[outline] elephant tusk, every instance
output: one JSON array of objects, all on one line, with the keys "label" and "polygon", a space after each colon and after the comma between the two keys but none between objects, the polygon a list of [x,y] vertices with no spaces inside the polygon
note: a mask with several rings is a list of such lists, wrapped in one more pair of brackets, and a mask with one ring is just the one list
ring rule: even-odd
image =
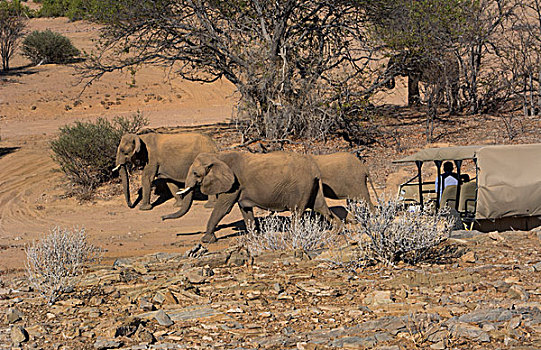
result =
[{"label": "elephant tusk", "polygon": [[181,195],[183,195],[187,193],[193,188],[190,187],[188,187],[184,189],[177,192],[176,193],[176,194]]},{"label": "elephant tusk", "polygon": [[112,172],[114,172],[118,171],[121,167],[123,165],[117,165],[116,167],[112,169]]}]

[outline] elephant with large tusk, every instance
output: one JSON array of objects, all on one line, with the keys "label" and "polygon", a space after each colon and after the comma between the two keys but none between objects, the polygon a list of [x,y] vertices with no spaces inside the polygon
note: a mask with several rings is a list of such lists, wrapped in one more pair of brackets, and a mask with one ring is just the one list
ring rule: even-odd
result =
[{"label": "elephant with large tusk", "polygon": [[[197,157],[189,170],[186,182],[186,188],[178,193],[188,197],[196,186],[200,186],[201,192],[208,195],[217,195],[217,200],[207,224],[206,233],[202,238],[203,242],[216,242],[215,230],[220,220],[229,213],[233,206],[237,202],[247,226],[254,222],[253,206],[273,211],[293,211],[300,215],[307,209],[313,209],[321,214],[327,219],[341,225],[340,220],[331,212],[326,203],[323,194],[320,171],[312,157],[299,154],[284,152],[274,152],[266,154],[256,154],[240,152],[222,152],[214,154],[202,153]],[[179,211],[161,218],[165,220],[180,217],[186,213]]]},{"label": "elephant with large tusk", "polygon": [[116,160],[116,166],[112,171],[119,171],[123,186],[126,203],[131,208],[135,207],[130,198],[128,173],[126,167],[127,163],[139,159],[144,165],[142,177],[142,197],[140,210],[148,210],[152,208],[150,201],[150,192],[153,179],[165,179],[170,190],[176,200],[175,206],[180,207],[180,211],[188,212],[193,193],[183,197],[176,194],[180,185],[184,183],[191,165],[199,153],[217,152],[218,148],[212,139],[208,136],[198,133],[163,134],[151,132],[143,134],[124,134],[117,149]]}]

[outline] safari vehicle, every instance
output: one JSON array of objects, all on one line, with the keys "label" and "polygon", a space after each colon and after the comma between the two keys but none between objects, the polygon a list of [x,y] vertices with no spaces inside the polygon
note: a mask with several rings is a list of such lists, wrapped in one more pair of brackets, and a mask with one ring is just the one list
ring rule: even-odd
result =
[{"label": "safari vehicle", "polygon": [[[430,205],[435,208],[449,206],[458,212],[466,227],[486,232],[511,229],[528,230],[541,225],[541,144],[527,144],[525,145],[506,145],[464,146],[424,149],[410,156],[394,161],[395,164],[415,164],[417,168],[417,175],[399,187],[399,197],[405,204],[414,206],[422,210]],[[453,161],[456,167],[456,173],[460,179],[463,161],[472,159],[475,166],[476,176],[471,181],[464,183],[459,179],[456,186],[447,186],[443,191],[436,189],[434,181],[423,181],[422,174],[423,163],[432,162],[436,165],[438,179],[441,174],[441,167],[444,161]]]}]

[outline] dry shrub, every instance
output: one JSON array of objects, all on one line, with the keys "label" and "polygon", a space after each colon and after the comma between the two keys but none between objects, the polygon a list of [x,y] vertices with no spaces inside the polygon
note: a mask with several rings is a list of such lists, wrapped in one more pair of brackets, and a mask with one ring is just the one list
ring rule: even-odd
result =
[{"label": "dry shrub", "polygon": [[326,221],[314,215],[304,215],[299,217],[295,214],[290,218],[273,214],[269,216],[259,219],[259,230],[253,225],[247,228],[247,233],[239,238],[239,244],[245,246],[252,255],[267,250],[292,250],[301,249],[305,251],[311,251],[325,246],[336,240],[336,234],[332,233],[332,225]]},{"label": "dry shrub", "polygon": [[32,287],[42,295],[50,304],[54,303],[63,292],[75,283],[75,277],[80,274],[83,265],[90,263],[99,258],[100,250],[87,242],[85,230],[75,228],[71,230],[58,227],[54,227],[48,235],[44,237],[38,242],[33,242],[32,245],[26,248],[26,271],[28,279]]},{"label": "dry shrub", "polygon": [[113,177],[112,169],[115,165],[116,151],[123,133],[134,133],[144,126],[148,124],[148,120],[138,112],[130,117],[116,117],[111,121],[104,118],[99,118],[94,122],[77,122],[73,125],[68,125],[61,127],[59,136],[51,142],[52,158],[60,165],[61,169],[67,176],[74,188],[73,192],[81,199],[90,199],[93,192],[99,185],[108,181]]},{"label": "dry shrub", "polygon": [[450,217],[447,211],[440,211],[435,214],[418,211],[404,211],[400,209],[400,204],[395,200],[387,200],[383,199],[374,209],[370,209],[365,202],[353,202],[348,206],[348,210],[357,223],[346,228],[346,236],[358,244],[358,257],[354,263],[361,265],[371,261],[381,262],[387,265],[393,265],[399,261],[405,261],[411,264],[416,264],[427,259],[431,255],[431,251],[448,237],[454,225],[454,218]]}]

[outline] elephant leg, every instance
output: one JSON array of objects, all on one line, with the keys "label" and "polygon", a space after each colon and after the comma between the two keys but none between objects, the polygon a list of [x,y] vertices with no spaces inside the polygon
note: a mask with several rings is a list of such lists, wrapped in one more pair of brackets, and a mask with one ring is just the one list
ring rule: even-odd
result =
[{"label": "elephant leg", "polygon": [[245,223],[246,229],[250,228],[251,227],[255,228],[257,231],[256,223],[252,207],[242,207],[239,203],[239,208],[243,217]]},{"label": "elephant leg", "polygon": [[342,221],[330,210],[324,198],[323,194],[321,190],[319,190],[316,196],[314,204],[314,210],[322,215],[327,220],[332,223],[336,230],[340,231],[342,229],[343,225]]},{"label": "elephant leg", "polygon": [[217,200],[217,196],[215,195],[209,195],[208,198],[207,202],[204,204],[204,208],[213,208],[215,205]]},{"label": "elephant leg", "polygon": [[176,183],[169,181],[167,181],[167,186],[169,189],[172,195],[175,199],[174,207],[182,207],[183,205],[183,198],[179,195],[176,193],[179,191],[179,187]]},{"label": "elephant leg", "polygon": [[148,210],[152,209],[150,202],[150,195],[152,182],[157,172],[157,165],[153,164],[147,164],[143,171],[142,178],[142,199],[141,204],[139,208],[141,210]]},{"label": "elephant leg", "polygon": [[232,193],[222,193],[218,195],[218,199],[215,205],[207,224],[205,235],[202,237],[201,241],[205,243],[211,243],[216,242],[217,239],[214,233],[218,224],[224,216],[228,214],[231,210],[233,206],[238,199],[240,191],[236,191]]}]

